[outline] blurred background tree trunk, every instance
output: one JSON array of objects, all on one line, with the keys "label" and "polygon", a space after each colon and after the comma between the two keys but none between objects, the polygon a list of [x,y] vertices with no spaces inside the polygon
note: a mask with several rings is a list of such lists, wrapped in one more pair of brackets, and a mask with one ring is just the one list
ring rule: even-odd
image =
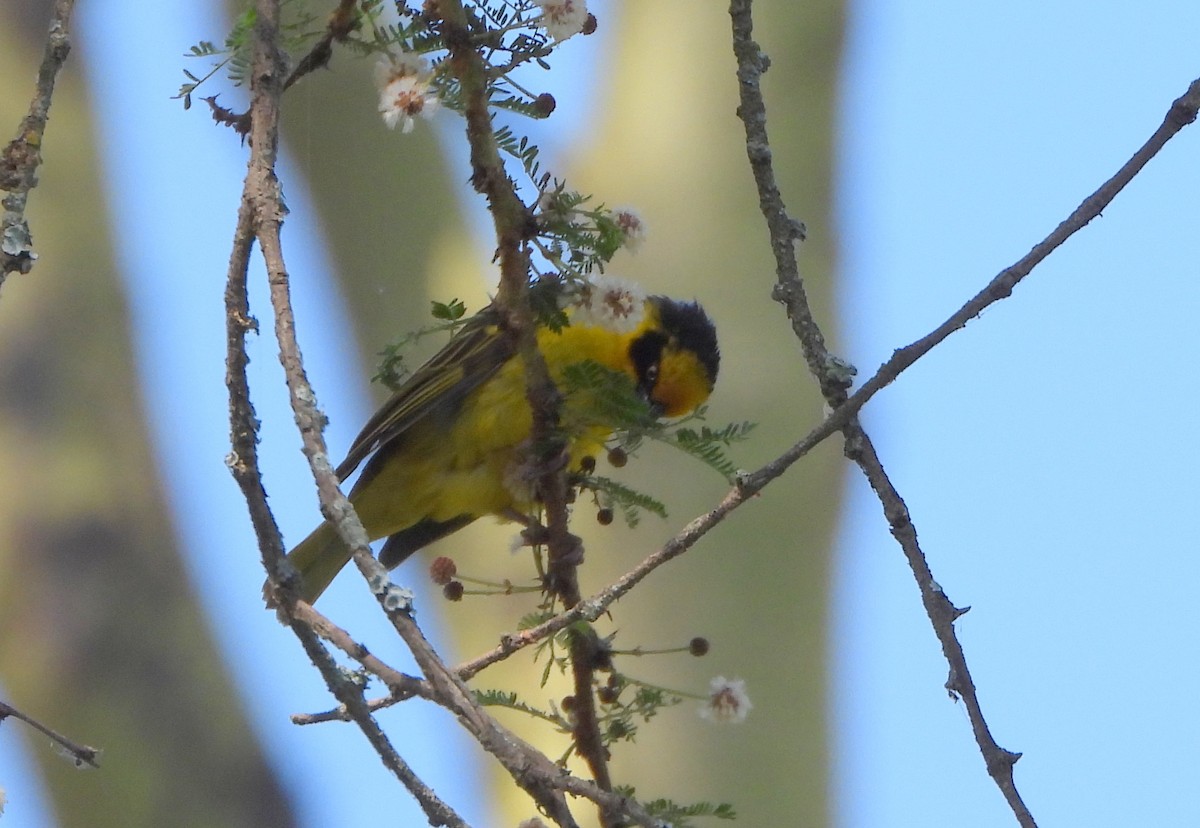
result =
[{"label": "blurred background tree trunk", "polygon": [[[30,274],[9,277],[0,296],[0,526],[0,679],[11,704],[74,739],[103,749],[100,771],[80,772],[19,723],[5,722],[3,738],[20,734],[37,763],[60,826],[290,826],[295,821],[209,635],[209,625],[188,582],[152,452],[131,346],[124,287],[116,269],[98,174],[95,134],[73,54],[58,84],[29,215],[39,260]],[[49,17],[49,2],[9,2],[0,7],[0,119],[7,142],[27,109]],[[22,793],[9,789],[11,808]]]}]

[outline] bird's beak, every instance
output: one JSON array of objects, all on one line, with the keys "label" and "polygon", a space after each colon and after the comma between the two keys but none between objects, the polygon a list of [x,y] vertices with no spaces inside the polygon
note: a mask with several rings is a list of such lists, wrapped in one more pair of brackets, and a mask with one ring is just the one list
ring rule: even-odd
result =
[{"label": "bird's beak", "polygon": [[651,396],[653,388],[639,385],[638,392],[638,397],[644,401],[649,407],[651,413],[656,420],[661,417],[665,408],[665,405],[655,400]]}]

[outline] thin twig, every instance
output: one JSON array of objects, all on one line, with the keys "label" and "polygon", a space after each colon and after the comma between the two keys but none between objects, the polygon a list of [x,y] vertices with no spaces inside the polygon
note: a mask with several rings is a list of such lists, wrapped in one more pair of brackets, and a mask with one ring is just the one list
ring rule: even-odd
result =
[{"label": "thin twig", "polygon": [[98,758],[101,752],[99,749],[78,743],[59,733],[30,716],[0,700],[0,722],[10,716],[23,722],[48,737],[70,755],[77,767],[85,765],[98,768]]},{"label": "thin twig", "polygon": [[[257,462],[257,425],[250,402],[246,368],[245,335],[253,326],[248,309],[246,275],[252,241],[258,239],[266,262],[276,314],[276,331],[295,412],[325,504],[340,497],[324,448],[312,393],[304,375],[294,331],[287,277],[279,237],[283,212],[274,168],[277,156],[279,101],[282,91],[282,62],[279,50],[278,0],[258,0],[254,36],[254,54],[251,90],[251,158],[246,178],[227,287],[227,375],[231,404],[231,433],[234,449],[230,464],[248,502],[269,577],[275,581],[283,558],[282,538],[267,505]],[[467,828],[467,823],[411,770],[380,728],[367,707],[361,687],[345,677],[310,626],[294,614],[295,593],[285,585],[278,593],[281,615],[299,639],[309,657],[387,767],[415,797],[432,825]],[[354,559],[367,558],[374,567],[380,567],[366,548],[364,531],[350,509],[336,524],[340,533],[362,537]]]},{"label": "thin twig", "polygon": [[[360,664],[366,671],[380,679],[388,688],[394,701],[402,701],[415,696],[430,700],[437,700],[429,682],[403,673],[387,664],[370,652],[366,646],[356,640],[344,629],[333,622],[306,602],[298,601],[293,606],[293,615],[309,626],[322,638],[331,643],[346,655]],[[377,709],[368,702],[368,708]],[[305,717],[304,723],[312,723]]]},{"label": "thin twig", "polygon": [[425,812],[430,825],[451,828],[469,828],[468,824],[426,784],[421,780],[395,749],[368,709],[360,685],[344,675],[312,630],[300,621],[292,625],[311,661],[317,666],[330,689],[346,708],[351,718],[359,727],[384,764],[413,796]]},{"label": "thin twig", "polygon": [[[745,125],[747,150],[777,260],[777,297],[784,303],[798,335],[809,366],[831,406],[844,403],[847,373],[835,374],[818,325],[808,303],[792,243],[794,223],[787,214],[775,182],[766,126],[766,112],[759,81],[766,64],[757,44],[752,40],[752,0],[735,0],[731,5],[734,51],[737,58],[740,99],[739,113]],[[954,689],[963,699],[986,766],[1022,826],[1032,828],[1036,824],[1015,785],[1011,769],[1019,755],[1000,748],[991,735],[978,700],[963,651],[954,631],[953,621],[961,614],[937,586],[917,539],[916,531],[904,502],[889,479],[870,440],[855,416],[843,428],[847,456],[858,463],[880,500],[893,535],[900,544],[916,580],[924,605],[950,667]]]},{"label": "thin twig", "polygon": [[[348,722],[352,720],[349,710],[344,705],[333,709],[315,713],[298,713],[291,716],[291,722],[296,725],[304,726],[332,722]],[[366,709],[371,713],[390,707],[407,698],[397,698],[389,695],[366,701]]]},{"label": "thin twig", "polygon": [[75,0],[56,0],[54,5],[35,91],[28,113],[19,126],[17,135],[0,154],[0,190],[7,191],[1,203],[3,214],[0,218],[0,288],[10,272],[28,273],[37,257],[25,213],[29,193],[37,184],[37,170],[41,163],[41,149],[57,76],[70,52],[69,23]]}]

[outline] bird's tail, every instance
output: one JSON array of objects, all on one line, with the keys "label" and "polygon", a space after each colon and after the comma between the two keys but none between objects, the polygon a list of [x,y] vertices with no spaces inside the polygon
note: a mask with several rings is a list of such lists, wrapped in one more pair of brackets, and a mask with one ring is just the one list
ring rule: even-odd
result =
[{"label": "bird's tail", "polygon": [[299,597],[311,604],[323,593],[340,570],[347,564],[351,557],[351,551],[341,540],[332,524],[327,521],[322,523],[304,540],[291,550],[286,559],[299,573],[302,579]]},{"label": "bird's tail", "polygon": [[[297,570],[302,579],[299,597],[311,604],[317,600],[352,556],[350,549],[341,540],[332,524],[327,521],[321,524],[304,540],[291,550],[287,557],[288,562]],[[423,520],[390,536],[380,552],[380,561],[389,569],[394,568],[423,547],[465,526],[476,518],[471,515],[462,515],[446,521]]]}]

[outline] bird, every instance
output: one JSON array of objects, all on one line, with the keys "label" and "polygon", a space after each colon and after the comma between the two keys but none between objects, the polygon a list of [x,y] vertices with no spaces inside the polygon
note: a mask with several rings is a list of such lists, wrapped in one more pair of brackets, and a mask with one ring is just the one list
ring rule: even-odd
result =
[{"label": "bird", "polygon": [[[365,463],[348,496],[371,541],[387,538],[378,555],[390,570],[420,549],[488,514],[509,521],[531,513],[537,506],[535,484],[538,473],[531,450],[532,410],[527,398],[524,361],[503,325],[504,315],[494,302],[468,319],[443,348],[405,380],[367,422],[335,472],[342,483]],[[596,394],[611,393],[611,386],[569,388],[570,367],[593,363],[625,379],[655,418],[676,418],[692,412],[707,400],[715,386],[720,360],[715,326],[700,304],[644,293],[622,280],[604,276],[570,291],[558,286],[565,325],[539,321],[535,338],[552,380],[563,394],[559,424],[566,443],[563,460],[574,473],[595,459],[621,422]],[[290,551],[286,558],[300,575],[299,598],[314,603],[349,560],[352,553],[327,520]]]}]

